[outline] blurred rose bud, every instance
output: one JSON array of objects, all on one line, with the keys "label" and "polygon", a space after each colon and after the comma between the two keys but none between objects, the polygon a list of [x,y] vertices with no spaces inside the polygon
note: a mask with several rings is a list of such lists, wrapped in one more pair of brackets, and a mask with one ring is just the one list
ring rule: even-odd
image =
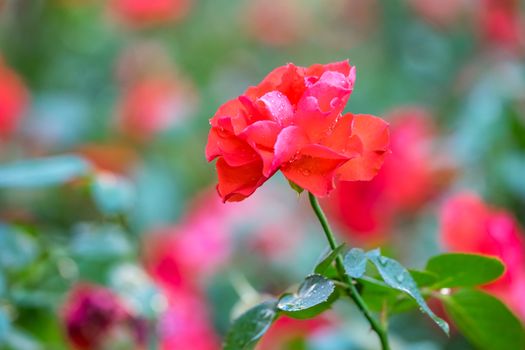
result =
[{"label": "blurred rose bud", "polygon": [[334,217],[347,231],[352,238],[362,239],[370,243],[385,239],[385,234],[390,230],[395,218],[403,213],[416,211],[434,196],[439,193],[442,188],[450,182],[453,173],[453,169],[448,160],[435,151],[436,132],[431,118],[424,109],[416,107],[407,107],[393,111],[387,119],[391,122],[391,146],[392,152],[387,158],[383,167],[371,182],[341,182],[337,187],[336,192],[326,203]]},{"label": "blurred rose bud", "polygon": [[312,17],[307,4],[300,0],[288,0],[275,2],[264,0],[249,0],[247,6],[242,14],[242,19],[250,35],[257,40],[265,44],[273,46],[283,46],[292,44],[307,36],[310,28],[310,24]]},{"label": "blurred rose bud", "polygon": [[133,346],[132,349],[141,349],[145,337],[143,328],[138,320],[134,320],[124,307],[118,297],[110,290],[99,286],[88,284],[77,284],[71,291],[62,309],[62,317],[68,339],[74,349],[83,350],[92,350],[105,349],[106,344],[121,343],[126,342]]},{"label": "blurred rose bud", "polygon": [[130,27],[137,28],[154,26],[176,22],[186,16],[190,8],[191,0],[111,0],[109,4],[112,14],[121,22]]},{"label": "blurred rose bud", "polygon": [[125,88],[120,100],[118,111],[118,120],[121,131],[128,136],[135,140],[142,141],[150,140],[157,134],[175,126],[182,124],[191,114],[195,107],[195,95],[193,91],[185,82],[176,80],[169,78],[149,78]]},{"label": "blurred rose bud", "polygon": [[20,77],[11,69],[5,65],[3,63],[0,58],[0,139],[4,139],[10,136],[18,126],[28,104],[28,92]]},{"label": "blurred rose bud", "polygon": [[483,40],[489,44],[512,51],[517,51],[522,50],[525,42],[525,22],[521,12],[519,0],[480,0],[481,2],[477,12],[478,16],[477,20],[480,28],[480,34]]},{"label": "blurred rose bud", "polygon": [[130,172],[138,159],[138,154],[129,146],[122,143],[89,143],[80,146],[75,152],[87,159],[99,171],[104,171],[119,174],[125,174]]},{"label": "blurred rose bud", "polygon": [[449,27],[457,22],[460,18],[465,7],[465,0],[409,0],[409,4],[418,15],[428,22],[434,25],[445,28]]},{"label": "blurred rose bud", "polygon": [[441,213],[441,240],[445,248],[450,251],[484,254],[499,257],[506,266],[506,272],[501,278],[485,287],[487,291],[492,293],[501,298],[525,321],[525,303],[522,298],[525,293],[525,244],[522,233],[513,217],[505,211],[492,208],[486,204],[476,195],[472,193],[460,193],[448,199],[443,206]]}]

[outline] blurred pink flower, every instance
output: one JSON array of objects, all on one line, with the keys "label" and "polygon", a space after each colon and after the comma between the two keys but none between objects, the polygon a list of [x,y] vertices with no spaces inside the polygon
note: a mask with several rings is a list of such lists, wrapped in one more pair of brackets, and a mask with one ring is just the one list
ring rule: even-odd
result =
[{"label": "blurred pink flower", "polygon": [[395,217],[401,213],[415,211],[437,194],[450,177],[450,167],[445,167],[439,159],[440,155],[436,155],[432,147],[436,136],[432,119],[424,109],[416,107],[407,107],[393,111],[387,119],[391,122],[391,146],[392,152],[387,158],[383,167],[372,181],[366,182],[341,182],[334,193],[326,203],[331,213],[351,237],[365,240],[370,243],[386,238],[385,234],[390,230]]},{"label": "blurred pink flower", "polygon": [[228,261],[231,251],[231,237],[230,228],[227,223],[229,214],[228,207],[223,205],[214,193],[206,192],[194,202],[187,216],[183,218],[180,224],[157,230],[147,235],[145,245],[145,263],[152,276],[162,285],[170,290],[195,289],[202,278],[216,272],[222,265]]},{"label": "blurred pink flower", "polygon": [[184,349],[199,350],[218,350],[221,348],[219,339],[212,326],[207,306],[203,298],[195,292],[178,291],[169,293],[168,302],[168,308],[162,317],[159,323],[159,336],[162,350],[180,350]]},{"label": "blurred pink flower", "polygon": [[140,348],[144,341],[144,334],[137,326],[135,321],[127,311],[118,297],[110,290],[103,287],[89,284],[82,283],[74,286],[69,295],[62,309],[62,315],[67,337],[73,348],[81,350],[94,350],[103,349],[105,344],[109,342],[113,333],[123,327],[129,332],[136,345],[136,349]]},{"label": "blurred pink flower", "polygon": [[122,22],[131,27],[146,27],[169,23],[177,21],[186,16],[191,6],[191,0],[110,0],[110,8],[115,16]]},{"label": "blurred pink flower", "polygon": [[11,135],[15,130],[19,124],[25,110],[28,104],[28,92],[24,84],[18,74],[4,64],[0,57],[0,138],[5,138]]},{"label": "blurred pink flower", "polygon": [[499,257],[506,266],[506,272],[501,278],[485,287],[487,291],[499,297],[509,305],[521,318],[525,321],[525,303],[522,296],[525,295],[525,244],[522,233],[512,216],[507,212],[492,208],[483,202],[476,194],[466,192],[458,194],[448,199],[441,210],[441,240],[445,248],[450,251],[478,253]]}]

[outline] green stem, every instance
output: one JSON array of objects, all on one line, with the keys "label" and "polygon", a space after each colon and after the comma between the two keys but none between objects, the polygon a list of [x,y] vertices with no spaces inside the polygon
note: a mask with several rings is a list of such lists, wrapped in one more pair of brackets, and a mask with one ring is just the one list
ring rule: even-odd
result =
[{"label": "green stem", "polygon": [[[337,269],[340,279],[348,285],[346,291],[349,296],[355,303],[360,310],[364,315],[379,338],[383,350],[390,350],[387,333],[380,323],[371,314],[366,304],[357,290],[352,279],[346,274],[344,269],[343,260],[339,253],[335,260]],[[334,235],[328,223],[328,221],[316,197],[311,193],[309,193],[309,197],[310,203],[322,227],[326,237],[332,250],[336,249],[337,243]]]}]

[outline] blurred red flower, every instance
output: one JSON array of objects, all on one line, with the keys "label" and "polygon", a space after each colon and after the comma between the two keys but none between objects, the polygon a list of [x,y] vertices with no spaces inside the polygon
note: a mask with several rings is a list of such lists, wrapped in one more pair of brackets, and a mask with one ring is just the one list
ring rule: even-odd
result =
[{"label": "blurred red flower", "polygon": [[28,103],[28,92],[24,84],[18,74],[4,64],[0,58],[0,138],[5,138],[11,135],[15,130],[19,124]]},{"label": "blurred red flower", "polygon": [[290,64],[275,69],[257,86],[248,88],[244,94],[220,107],[210,122],[211,126],[205,153],[208,161],[218,158],[216,165],[219,180],[217,191],[224,201],[239,201],[249,196],[280,168],[287,179],[318,196],[326,196],[334,187],[334,180],[338,178],[349,181],[370,180],[380,168],[388,149],[388,126],[382,119],[367,115],[341,114],[353,89],[356,70],[347,61],[323,65],[319,64],[306,68]]},{"label": "blurred red flower", "polygon": [[525,24],[521,13],[519,0],[481,0],[481,5],[479,8],[479,16],[478,20],[481,27],[481,36],[488,42],[513,51],[521,48],[525,40]]},{"label": "blurred red flower", "polygon": [[383,239],[385,234],[390,228],[395,216],[403,212],[408,212],[416,210],[437,194],[450,177],[449,168],[443,167],[433,151],[433,143],[435,139],[435,132],[432,120],[424,109],[416,107],[405,107],[391,112],[389,118],[391,122],[391,148],[392,152],[386,159],[382,168],[374,179],[368,182],[343,182],[339,183],[336,190],[326,202],[329,211],[342,226],[348,234],[355,238],[365,239],[371,243]]},{"label": "blurred red flower", "polygon": [[488,291],[501,298],[525,321],[525,302],[522,301],[525,294],[525,243],[521,232],[517,224],[511,215],[504,211],[492,208],[486,204],[476,195],[472,193],[460,193],[448,199],[441,210],[441,239],[445,248],[450,251],[478,253],[499,257],[504,263],[506,267],[506,272],[500,279],[484,287]]},{"label": "blurred red flower", "polygon": [[191,0],[112,0],[110,3],[110,8],[117,18],[126,24],[132,27],[140,27],[151,26],[173,22],[182,18],[188,13],[191,4]]},{"label": "blurred red flower", "polygon": [[110,290],[100,286],[82,283],[75,286],[71,291],[63,307],[62,316],[67,336],[71,344],[75,349],[84,350],[96,350],[104,348],[113,333],[117,331],[122,327],[128,331],[131,338],[138,348],[143,344],[145,338],[140,329],[136,327],[136,322],[127,311],[117,296]]},{"label": "blurred red flower", "polygon": [[195,101],[194,95],[189,87],[182,81],[177,82],[172,78],[167,78],[151,77],[135,82],[129,86],[124,88],[123,96],[121,96],[119,110],[119,125],[121,130],[127,135],[136,140],[143,141],[151,139],[157,134],[182,122],[191,112],[194,107]]}]

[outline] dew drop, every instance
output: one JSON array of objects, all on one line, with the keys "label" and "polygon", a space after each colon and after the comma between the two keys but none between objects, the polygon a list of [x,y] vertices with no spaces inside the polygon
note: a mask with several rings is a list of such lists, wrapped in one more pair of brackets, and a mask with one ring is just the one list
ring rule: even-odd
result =
[{"label": "dew drop", "polygon": [[304,176],[308,176],[311,175],[311,171],[307,169],[302,169],[301,172]]},{"label": "dew drop", "polygon": [[386,266],[388,263],[388,259],[386,257],[382,256],[379,257],[379,262],[382,266]]},{"label": "dew drop", "polygon": [[404,280],[404,276],[405,275],[401,274],[396,276],[396,280],[398,283],[402,283]]}]

